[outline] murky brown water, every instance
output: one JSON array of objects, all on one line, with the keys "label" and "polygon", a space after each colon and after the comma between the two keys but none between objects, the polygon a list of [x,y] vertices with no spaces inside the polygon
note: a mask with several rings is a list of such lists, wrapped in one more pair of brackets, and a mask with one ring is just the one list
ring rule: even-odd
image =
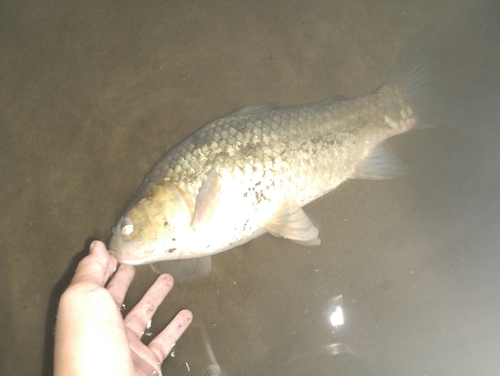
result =
[{"label": "murky brown water", "polygon": [[[413,132],[391,140],[391,144],[411,170],[404,179],[385,181],[351,181],[306,208],[321,225],[322,246],[309,249],[268,235],[214,257],[213,274],[204,282],[192,285],[178,284],[155,317],[153,331],[157,332],[180,308],[191,308],[196,319],[164,366],[164,374],[200,375],[210,362],[201,331],[206,330],[217,362],[228,375],[500,375],[500,231],[499,117],[500,83],[499,7],[486,2],[398,2],[394,1],[346,2],[301,1],[277,2],[244,1],[240,2],[105,2],[17,2],[1,4],[0,109],[0,300],[0,375],[51,375],[52,358],[52,331],[58,298],[92,239],[109,240],[111,226],[153,164],[171,147],[210,120],[247,105],[272,102],[281,105],[297,105],[336,96],[354,97],[378,88],[407,42],[429,28],[442,45],[446,96],[464,105],[447,119],[456,126]],[[148,266],[140,267],[126,303],[130,308],[156,277]],[[327,318],[329,300],[342,293],[345,324],[334,334]]]}]

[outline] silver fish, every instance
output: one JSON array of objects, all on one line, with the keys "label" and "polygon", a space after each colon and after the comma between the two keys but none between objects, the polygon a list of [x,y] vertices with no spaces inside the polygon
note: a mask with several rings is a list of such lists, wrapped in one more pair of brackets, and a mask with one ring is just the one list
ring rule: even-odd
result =
[{"label": "silver fish", "polygon": [[412,58],[404,58],[396,67],[384,85],[374,93],[348,100],[332,100],[297,107],[275,108],[269,106],[251,107],[229,114],[211,122],[177,145],[160,160],[148,175],[134,198],[116,224],[109,248],[121,263],[136,265],[176,259],[197,258],[221,252],[242,244],[266,232],[307,245],[319,245],[318,231],[302,209],[304,205],[329,192],[348,179],[387,179],[405,174],[405,168],[391,152],[384,141],[391,137],[408,131],[421,121],[432,101],[427,96],[429,79],[421,63],[411,63]]}]

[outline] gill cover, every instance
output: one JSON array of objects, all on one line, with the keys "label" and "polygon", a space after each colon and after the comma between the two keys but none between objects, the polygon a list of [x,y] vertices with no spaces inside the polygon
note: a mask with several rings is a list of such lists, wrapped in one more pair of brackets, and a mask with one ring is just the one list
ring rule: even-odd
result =
[{"label": "gill cover", "polygon": [[190,225],[191,213],[184,197],[178,187],[168,182],[150,185],[143,197],[119,220],[110,243],[110,249],[116,252],[119,260],[137,260],[166,252],[173,252],[179,242],[181,233]]}]

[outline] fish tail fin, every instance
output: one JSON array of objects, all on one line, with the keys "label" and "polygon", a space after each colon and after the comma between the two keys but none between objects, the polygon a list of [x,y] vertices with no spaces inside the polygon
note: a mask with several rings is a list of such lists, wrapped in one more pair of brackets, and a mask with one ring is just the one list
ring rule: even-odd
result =
[{"label": "fish tail fin", "polygon": [[421,129],[435,126],[439,123],[441,118],[449,108],[449,104],[446,103],[445,96],[442,89],[444,86],[439,83],[441,75],[442,66],[438,48],[428,37],[420,36],[407,46],[397,61],[386,80],[386,84],[395,87],[407,97],[417,115],[417,123],[412,129]]}]

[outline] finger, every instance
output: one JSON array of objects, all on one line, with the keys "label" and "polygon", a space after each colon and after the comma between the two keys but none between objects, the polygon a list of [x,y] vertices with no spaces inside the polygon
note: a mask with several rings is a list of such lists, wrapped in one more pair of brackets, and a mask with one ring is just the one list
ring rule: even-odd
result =
[{"label": "finger", "polygon": [[156,310],[170,290],[172,289],[174,282],[173,277],[168,274],[162,274],[157,279],[153,285],[148,290],[139,302],[130,312],[126,317],[124,321],[126,326],[140,339],[144,333],[147,324],[154,314]]},{"label": "finger", "polygon": [[121,264],[113,277],[106,287],[113,299],[118,308],[121,308],[127,291],[134,277],[135,273],[135,268],[130,265]]},{"label": "finger", "polygon": [[101,287],[104,286],[109,277],[115,270],[117,263],[116,259],[110,255],[104,243],[97,241],[91,242],[89,255],[82,259],[79,263],[73,278],[71,284],[86,283],[95,284]]},{"label": "finger", "polygon": [[152,340],[148,346],[152,352],[156,355],[161,362],[170,354],[173,346],[178,340],[190,324],[193,318],[192,312],[186,309],[179,312],[176,316],[161,333]]}]

